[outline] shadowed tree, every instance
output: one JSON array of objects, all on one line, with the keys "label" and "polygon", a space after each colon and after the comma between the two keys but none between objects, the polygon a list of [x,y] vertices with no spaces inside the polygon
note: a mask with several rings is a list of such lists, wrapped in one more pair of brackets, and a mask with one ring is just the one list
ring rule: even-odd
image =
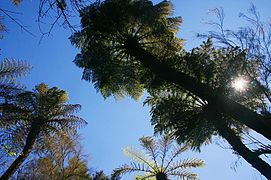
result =
[{"label": "shadowed tree", "polygon": [[[154,74],[168,82],[174,83],[207,101],[214,102],[221,107],[218,110],[228,114],[242,123],[269,138],[271,124],[266,118],[230,99],[215,89],[202,82],[196,78],[187,74],[183,69],[182,63],[183,57],[177,56],[183,53],[181,44],[181,40],[175,37],[180,22],[180,18],[169,18],[168,16],[171,12],[171,4],[167,1],[154,5],[149,1],[123,1],[123,4],[113,0],[109,0],[102,3],[96,3],[81,10],[82,24],[82,30],[74,34],[71,38],[72,43],[82,50],[77,56],[74,62],[80,67],[84,68],[83,79],[92,81],[99,90],[106,96],[113,94],[123,94],[127,93],[133,97],[140,95],[144,88],[150,89],[150,83],[155,83],[157,80]],[[112,7],[122,9],[117,13],[113,12]]]},{"label": "shadowed tree", "polygon": [[[29,73],[32,67],[27,63],[24,61],[20,60],[10,59],[4,58],[0,63],[0,117],[0,129],[2,129],[5,125],[5,124],[2,119],[2,115],[4,114],[6,110],[9,110],[15,107],[10,104],[8,104],[9,99],[10,99],[15,96],[15,95],[24,91],[24,87],[18,83],[17,79],[24,76]],[[6,144],[1,144],[0,149],[1,156],[0,159],[0,163],[1,171],[0,173],[3,173],[4,169],[7,167],[10,161],[10,156],[14,156],[14,152],[9,150],[9,146]],[[0,16],[0,41],[3,37],[1,33],[5,31],[5,27],[2,23],[2,16]],[[3,132],[0,132],[0,137],[2,133]]]},{"label": "shadowed tree", "polygon": [[[202,144],[211,142],[212,136],[215,135],[220,135],[228,141],[236,152],[244,158],[251,164],[259,170],[264,171],[264,168],[269,168],[268,164],[261,160],[258,156],[248,149],[240,139],[242,133],[245,133],[249,130],[243,125],[229,116],[218,111],[213,107],[212,103],[209,103],[190,93],[185,92],[177,86],[166,85],[155,91],[149,93],[152,95],[144,102],[151,106],[152,122],[155,127],[156,132],[161,132],[173,133],[180,142],[190,142],[194,148],[199,149]],[[253,85],[253,83],[243,91],[235,90],[231,83],[231,76],[236,76],[242,72],[242,64],[243,58],[234,59],[234,53],[239,53],[233,51],[230,49],[224,49],[222,53],[212,47],[211,41],[208,41],[199,48],[193,49],[191,53],[188,57],[189,62],[191,57],[198,60],[187,63],[189,70],[192,75],[202,79],[202,80],[211,85],[219,88],[222,93],[251,109],[257,109],[262,107],[264,97],[260,90]],[[230,57],[227,51],[231,51],[232,57]],[[226,51],[227,56],[224,55]],[[246,74],[242,73],[245,77]],[[210,69],[212,70],[210,74]]]},{"label": "shadowed tree", "polygon": [[[24,76],[29,72],[32,67],[27,63],[23,61],[20,61],[12,59],[13,60],[4,59],[0,64],[0,129],[5,129],[6,125],[7,125],[3,117],[7,111],[15,111],[19,110],[20,111],[17,107],[10,103],[9,104],[10,99],[12,99],[18,94],[24,92],[24,87],[17,82],[16,78]],[[7,147],[8,145],[2,143],[2,147],[6,146]],[[1,131],[0,136],[3,135]]]},{"label": "shadowed tree", "polygon": [[21,151],[18,156],[2,176],[1,179],[8,179],[19,167],[30,154],[34,145],[43,146],[45,137],[51,136],[58,131],[73,130],[87,123],[83,119],[74,115],[74,113],[80,109],[80,104],[66,104],[68,96],[66,92],[57,88],[58,87],[48,88],[47,84],[42,83],[36,87],[33,92],[28,91],[18,94],[10,103],[22,111],[7,111],[1,119],[5,124],[3,128],[3,134],[1,134],[1,142],[12,146],[16,152]]},{"label": "shadowed tree", "polygon": [[140,143],[143,148],[145,152],[138,150],[134,148],[130,147],[124,149],[124,154],[133,159],[136,162],[133,162],[129,165],[126,164],[121,166],[120,168],[116,168],[111,175],[112,179],[117,179],[123,174],[135,172],[144,173],[144,175],[137,175],[135,179],[151,179],[156,178],[156,180],[167,180],[171,177],[187,178],[192,180],[197,179],[197,175],[193,173],[186,171],[186,169],[200,167],[204,165],[204,161],[197,159],[189,159],[177,160],[178,156],[182,153],[188,150],[191,147],[187,144],[175,146],[174,144],[174,140],[171,136],[164,135],[159,139],[155,141],[152,137],[143,137],[139,139]]},{"label": "shadowed tree", "polygon": [[[171,17],[172,10],[172,6],[170,2],[166,1],[153,5],[151,1],[141,0],[126,0],[121,3],[116,0],[109,0],[102,2],[97,2],[81,10],[81,17],[82,31],[74,33],[70,40],[77,47],[81,49],[81,53],[77,55],[74,61],[76,65],[84,69],[82,78],[88,81],[92,81],[97,89],[106,97],[111,95],[120,96],[130,95],[135,98],[139,97],[145,89],[150,93],[156,93],[163,92],[161,88],[169,86],[177,86],[180,92],[183,92],[211,106],[211,112],[217,112],[221,117],[215,121],[208,117],[213,125],[221,121],[222,124],[228,124],[227,119],[248,127],[254,130],[271,140],[271,122],[269,116],[257,113],[258,104],[254,105],[243,102],[250,101],[250,97],[242,98],[238,98],[241,96],[232,96],[229,92],[226,83],[230,82],[231,78],[219,82],[220,78],[215,78],[216,75],[224,75],[214,71],[220,69],[216,67],[224,64],[214,63],[212,61],[222,57],[222,60],[228,59],[228,63],[234,63],[238,67],[235,73],[236,67],[231,67],[230,71],[234,72],[231,76],[238,75],[242,66],[234,61],[243,59],[244,52],[234,48],[230,49],[221,49],[219,53],[215,53],[215,48],[210,55],[207,49],[203,49],[204,53],[193,52],[189,53],[184,52],[181,39],[176,38],[176,33],[181,20],[179,17],[175,18]],[[246,151],[243,155],[239,147],[244,150],[245,146],[240,140],[237,147],[229,137],[228,141],[235,149],[241,155],[258,170],[268,178],[271,178],[271,169],[269,165],[256,156],[253,161]],[[231,129],[222,125],[218,131],[220,135],[226,128],[228,133],[235,136]],[[261,99],[262,96],[257,91],[253,95],[252,102],[255,102],[255,98]],[[165,88],[170,94],[172,90]],[[202,64],[206,58],[207,64]],[[120,9],[116,13],[115,9]],[[252,93],[256,89],[252,89]],[[211,128],[210,132],[214,132]]]},{"label": "shadowed tree", "polygon": [[[209,31],[208,34],[199,34],[199,37],[211,37],[215,41],[215,45],[220,47],[227,48],[237,47],[244,52],[244,60],[241,65],[242,67],[242,73],[246,75],[244,76],[248,82],[253,82],[249,86],[253,85],[255,87],[261,92],[264,98],[258,99],[264,103],[264,105],[257,109],[262,114],[267,117],[271,117],[270,115],[271,89],[271,83],[270,85],[271,75],[270,67],[271,63],[271,43],[270,39],[271,33],[270,23],[261,21],[260,14],[252,3],[250,8],[249,8],[247,13],[240,13],[238,17],[241,17],[240,21],[245,19],[246,25],[240,27],[236,30],[226,29],[224,21],[225,16],[222,8],[216,8],[210,11],[217,17],[217,21],[211,22],[209,23],[212,25],[212,29],[216,28],[216,31],[214,30]],[[267,155],[271,153],[270,145],[266,144],[271,142],[261,142],[255,138],[254,138],[249,135],[245,137],[248,144],[252,144],[254,149],[253,152],[259,156],[263,154]],[[256,65],[258,67],[256,72],[252,70]]]}]

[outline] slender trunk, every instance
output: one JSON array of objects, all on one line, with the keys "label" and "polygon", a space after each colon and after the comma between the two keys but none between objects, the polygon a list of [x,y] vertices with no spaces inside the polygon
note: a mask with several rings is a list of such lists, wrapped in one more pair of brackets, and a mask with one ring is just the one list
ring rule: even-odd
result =
[{"label": "slender trunk", "polygon": [[155,57],[150,53],[143,49],[137,41],[133,38],[129,38],[124,45],[127,53],[134,57],[153,72],[162,78],[168,81],[179,85],[198,96],[202,99],[212,103],[217,107],[218,107],[220,112],[227,114],[233,118],[244,124],[250,128],[261,134],[270,140],[271,140],[271,119],[266,119],[262,116],[234,101],[224,96],[223,94],[219,93],[207,85],[200,82],[196,79],[186,74],[169,67],[165,64],[161,62]]},{"label": "slender trunk", "polygon": [[29,155],[32,149],[36,139],[39,133],[40,128],[38,127],[40,126],[32,126],[28,135],[27,136],[26,142],[24,147],[22,151],[12,164],[9,167],[5,172],[0,178],[0,180],[8,180],[20,166],[25,160]]},{"label": "slender trunk", "polygon": [[213,110],[213,112],[208,112],[212,114],[209,116],[212,120],[213,124],[217,129],[219,133],[223,138],[227,140],[227,141],[232,147],[234,151],[235,151],[247,161],[252,166],[259,171],[262,175],[271,180],[271,166],[260,158],[257,154],[252,152],[251,150],[246,147],[240,139],[235,133],[222,119],[220,115]]},{"label": "slender trunk", "polygon": [[156,180],[169,180],[167,176],[168,175],[163,172],[160,172],[156,174]]}]

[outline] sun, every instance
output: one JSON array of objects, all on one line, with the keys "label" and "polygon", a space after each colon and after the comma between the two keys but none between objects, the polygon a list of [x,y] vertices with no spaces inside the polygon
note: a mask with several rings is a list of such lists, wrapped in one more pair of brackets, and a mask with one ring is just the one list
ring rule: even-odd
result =
[{"label": "sun", "polygon": [[235,78],[232,82],[232,87],[237,91],[241,92],[246,90],[248,85],[248,81],[243,77],[239,77]]}]

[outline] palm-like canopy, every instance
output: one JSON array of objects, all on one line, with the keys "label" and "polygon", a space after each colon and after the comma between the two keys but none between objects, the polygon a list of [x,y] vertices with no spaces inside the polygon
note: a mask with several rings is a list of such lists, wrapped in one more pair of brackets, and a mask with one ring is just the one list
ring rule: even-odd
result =
[{"label": "palm-like canopy", "polygon": [[125,50],[125,41],[130,37],[134,37],[147,49],[165,61],[173,60],[180,51],[182,46],[182,40],[175,37],[175,35],[182,20],[180,17],[170,17],[172,10],[172,4],[168,1],[164,1],[155,5],[149,0],[125,0],[121,1],[115,0],[107,0],[109,1],[97,2],[81,10],[80,14],[82,18],[82,31],[75,33],[71,38],[72,43],[81,49],[81,53],[77,55],[74,61],[76,65],[84,69],[82,78],[88,81],[92,81],[97,89],[106,97],[110,95],[122,96],[127,94],[137,99],[142,93],[145,87],[150,85],[154,79],[154,75],[140,63],[136,61],[133,57],[129,56]]},{"label": "palm-like canopy", "polygon": [[1,141],[7,141],[7,144],[17,145],[15,147],[20,149],[25,143],[25,142],[21,140],[25,140],[28,134],[33,128],[33,126],[40,128],[38,144],[39,142],[43,143],[43,138],[51,135],[58,131],[61,131],[67,129],[75,129],[80,126],[85,124],[85,121],[79,117],[72,115],[82,107],[78,104],[67,104],[65,103],[68,99],[66,92],[55,87],[49,89],[47,85],[42,83],[36,87],[33,93],[28,91],[19,94],[9,103],[21,111],[13,111],[13,110],[6,112],[2,118],[5,123],[4,131],[7,132],[2,137]]},{"label": "palm-like canopy", "polygon": [[125,148],[124,151],[125,155],[126,155],[134,160],[130,165],[125,164],[119,168],[115,169],[112,174],[112,178],[115,179],[122,175],[126,173],[137,172],[143,173],[145,174],[136,176],[137,179],[149,179],[156,178],[156,180],[167,180],[170,176],[181,177],[181,178],[185,177],[189,179],[196,179],[197,175],[193,173],[186,171],[186,169],[191,168],[200,167],[204,165],[204,161],[197,159],[192,159],[176,160],[179,155],[191,147],[187,144],[175,146],[173,138],[171,136],[167,136],[163,135],[160,139],[156,141],[151,137],[143,137],[139,139],[141,145],[145,151],[145,152],[137,150],[131,147]]},{"label": "palm-like canopy", "polygon": [[17,152],[22,149],[22,151],[18,157],[13,163],[2,177],[8,177],[13,173],[29,154],[35,144],[39,147],[43,147],[45,137],[53,135],[58,131],[73,130],[87,123],[82,118],[72,115],[81,108],[79,104],[66,104],[68,96],[66,92],[57,88],[58,87],[49,88],[46,84],[42,83],[37,86],[33,92],[24,92],[17,95],[8,103],[17,108],[14,108],[9,111],[7,111],[3,114],[2,119],[4,126],[2,127],[3,131],[0,141],[9,145]]}]

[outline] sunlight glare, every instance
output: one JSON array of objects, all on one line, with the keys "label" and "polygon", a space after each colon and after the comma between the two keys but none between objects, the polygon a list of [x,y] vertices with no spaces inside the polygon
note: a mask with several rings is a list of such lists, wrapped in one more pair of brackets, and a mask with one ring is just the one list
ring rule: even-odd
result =
[{"label": "sunlight glare", "polygon": [[233,88],[237,91],[242,92],[240,91],[245,91],[247,87],[247,82],[248,84],[247,80],[242,77],[237,77],[237,78],[233,80],[232,85]]}]

